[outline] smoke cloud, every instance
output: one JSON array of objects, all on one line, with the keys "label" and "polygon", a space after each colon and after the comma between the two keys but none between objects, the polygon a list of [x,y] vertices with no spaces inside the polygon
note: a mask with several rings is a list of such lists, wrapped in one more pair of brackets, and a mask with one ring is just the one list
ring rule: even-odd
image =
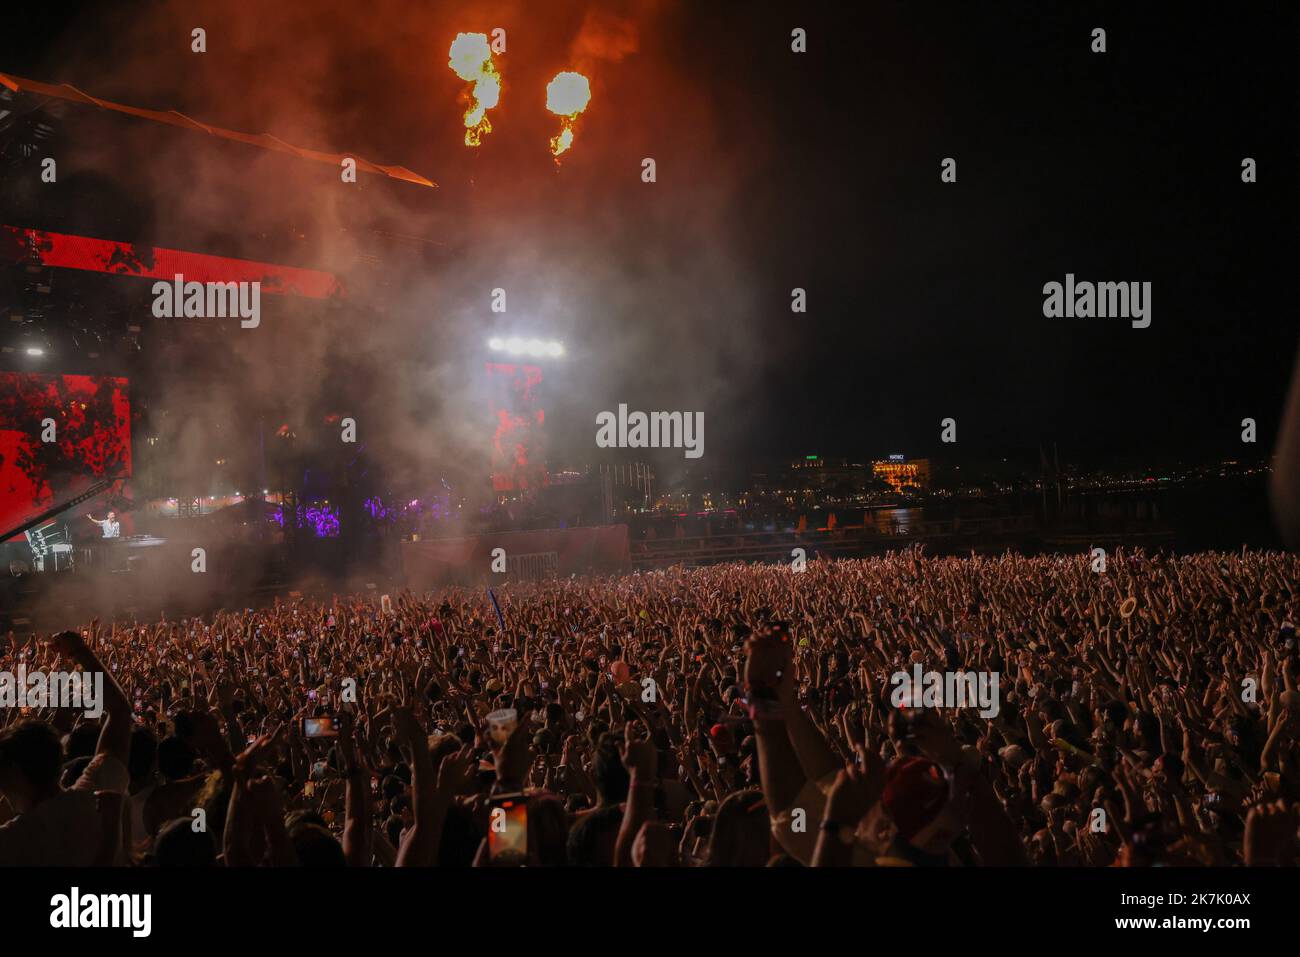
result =
[{"label": "smoke cloud", "polygon": [[[658,2],[614,4],[493,2],[427,5],[391,0],[264,4],[205,0],[187,4],[125,3],[110,56],[89,23],[74,24],[45,76],[124,103],[178,110],[201,121],[276,137],[305,148],[352,153],[378,163],[404,165],[440,184],[433,190],[364,174],[348,185],[333,167],[80,107],[67,111],[70,175],[120,191],[118,202],[147,211],[131,224],[98,219],[92,206],[82,226],[91,235],[330,270],[342,277],[349,297],[333,304],[265,296],[260,328],[197,327],[194,320],[150,320],[142,298],[147,373],[135,391],[150,403],[146,430],[165,449],[176,490],[215,493],[220,485],[280,484],[272,464],[276,429],[288,424],[303,452],[294,467],[343,461],[355,452],[340,447],[330,413],[354,416],[365,462],[392,489],[412,494],[440,480],[486,489],[489,423],[484,366],[489,336],[515,333],[563,340],[568,355],[547,366],[544,390],[552,465],[609,460],[595,445],[595,414],[626,402],[631,408],[705,412],[711,456],[723,456],[758,369],[751,328],[751,269],[735,250],[737,212],[746,197],[746,161],[760,141],[718,137],[711,94],[681,37],[694,28],[686,4]],[[490,32],[506,30],[502,95],[481,148],[464,146],[462,82],[447,66],[447,49],[458,32]],[[591,79],[592,101],[560,166],[548,154],[555,118],[544,110],[545,82],[563,69],[579,69]],[[660,454],[663,478],[684,467],[679,450]],[[507,314],[489,309],[496,288],[507,290]],[[206,30],[207,53],[191,52],[193,29]],[[641,181],[644,158],[657,162],[657,183]]]}]

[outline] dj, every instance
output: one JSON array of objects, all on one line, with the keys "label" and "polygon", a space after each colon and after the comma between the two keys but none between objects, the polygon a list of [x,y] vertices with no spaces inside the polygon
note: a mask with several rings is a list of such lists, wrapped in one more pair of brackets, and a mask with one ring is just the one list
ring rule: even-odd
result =
[{"label": "dj", "polygon": [[109,511],[105,520],[96,520],[88,513],[86,517],[101,527],[103,539],[114,539],[119,537],[120,533],[120,523],[116,520],[116,515],[114,511]]}]

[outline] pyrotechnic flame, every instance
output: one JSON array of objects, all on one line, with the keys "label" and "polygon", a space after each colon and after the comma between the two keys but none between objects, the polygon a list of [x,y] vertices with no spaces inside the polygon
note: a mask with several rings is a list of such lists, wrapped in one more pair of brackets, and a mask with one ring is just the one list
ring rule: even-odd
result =
[{"label": "pyrotechnic flame", "polygon": [[501,78],[495,64],[487,36],[481,33],[459,33],[449,49],[449,67],[463,80],[473,83],[473,88],[467,93],[470,105],[464,117],[466,129],[465,142],[467,146],[478,147],[483,135],[491,131],[492,127],[486,111],[498,105],[501,88]]},{"label": "pyrotechnic flame", "polygon": [[547,86],[547,110],[562,117],[561,132],[550,140],[551,152],[557,157],[569,149],[574,139],[574,124],[577,116],[585,110],[591,99],[591,91],[588,79],[578,72],[565,71],[556,75]]}]

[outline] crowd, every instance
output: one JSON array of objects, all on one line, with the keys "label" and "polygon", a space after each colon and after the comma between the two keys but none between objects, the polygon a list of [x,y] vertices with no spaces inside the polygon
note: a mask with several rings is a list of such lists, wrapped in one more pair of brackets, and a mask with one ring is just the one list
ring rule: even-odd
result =
[{"label": "crowd", "polygon": [[[0,638],[0,671],[103,673],[102,716],[70,708],[0,707],[0,864],[160,866],[1061,866],[1295,864],[1300,802],[1300,652],[1296,643],[1300,559],[1287,553],[1246,551],[1175,556],[1118,550],[1100,570],[1093,556],[930,558],[914,550],[866,560],[810,561],[804,568],[740,565],[510,585],[490,596],[483,590],[300,598],[188,620],[92,622],[80,632]],[[893,675],[922,669],[999,675],[995,710],[897,701]]]}]

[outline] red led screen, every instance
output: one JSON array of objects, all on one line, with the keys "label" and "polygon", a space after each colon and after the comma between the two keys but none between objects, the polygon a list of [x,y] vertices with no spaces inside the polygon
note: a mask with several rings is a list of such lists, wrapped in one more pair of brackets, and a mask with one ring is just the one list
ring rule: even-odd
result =
[{"label": "red led screen", "polygon": [[543,371],[537,366],[506,363],[487,363],[494,429],[492,444],[492,480],[496,492],[537,489],[547,484],[547,478],[543,437],[544,415],[539,394]]},{"label": "red led screen", "polygon": [[129,477],[131,470],[130,415],[127,379],[107,376],[53,375],[0,372],[0,532],[17,526],[59,502],[72,498],[100,479]]}]

